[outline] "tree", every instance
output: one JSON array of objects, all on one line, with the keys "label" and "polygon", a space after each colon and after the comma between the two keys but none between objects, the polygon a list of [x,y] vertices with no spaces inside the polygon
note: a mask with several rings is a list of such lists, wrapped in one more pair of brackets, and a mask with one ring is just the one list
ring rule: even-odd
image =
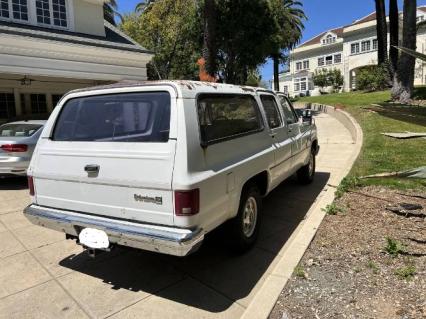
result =
[{"label": "tree", "polygon": [[136,4],[135,8],[135,12],[139,14],[141,14],[152,7],[156,0],[145,0]]},{"label": "tree", "polygon": [[148,77],[150,80],[163,79],[198,79],[198,69],[197,62],[201,49],[200,45],[202,29],[200,28],[201,22],[198,13],[198,0],[161,0],[152,5],[149,10],[146,10],[140,14],[134,13],[124,17],[120,28],[144,47],[156,53],[152,61],[148,66]]},{"label": "tree", "polygon": [[292,49],[296,44],[300,42],[302,36],[302,32],[304,28],[303,20],[307,19],[302,8],[302,2],[295,0],[270,0],[270,4],[271,8],[277,28],[277,32],[274,36],[273,42],[274,44],[272,53],[270,55],[273,62],[274,84],[274,88],[277,92],[279,89],[279,65],[284,62],[286,57],[283,53],[283,51]]},{"label": "tree", "polygon": [[396,47],[399,45],[399,19],[398,0],[390,0],[389,11],[390,37],[390,58],[391,76],[395,76],[398,67],[399,53]]},{"label": "tree", "polygon": [[117,1],[115,0],[108,0],[110,1],[106,1],[103,5],[104,17],[104,19],[110,23],[115,26],[116,25],[115,16],[122,18],[120,14],[118,12],[118,8]]},{"label": "tree", "polygon": [[216,11],[217,9],[216,35],[218,52],[219,74],[223,81],[227,83],[238,84],[245,84],[250,70],[254,70],[261,64],[263,64],[272,51],[274,38],[279,31],[276,24],[268,0],[223,0],[216,3]]},{"label": "tree", "polygon": [[203,51],[202,53],[205,65],[205,70],[211,78],[216,78],[217,71],[217,56],[218,52],[216,44],[217,44],[216,31],[216,16],[217,12],[216,7],[216,0],[204,0],[203,13],[203,20],[204,24],[203,31]]},{"label": "tree", "polygon": [[[400,103],[406,104],[410,103],[414,87],[415,57],[407,52],[402,51],[399,61],[396,76],[395,75],[392,91],[392,96],[394,100],[399,100]],[[403,37],[402,46],[407,49],[414,51],[416,50],[417,31],[417,0],[404,0],[403,19]]]},{"label": "tree", "polygon": [[387,41],[387,36],[388,30],[386,18],[386,14],[385,1],[383,0],[375,0],[376,6],[376,12],[377,30],[378,52],[378,64],[381,65],[388,61],[388,55],[387,50],[388,46]]}]

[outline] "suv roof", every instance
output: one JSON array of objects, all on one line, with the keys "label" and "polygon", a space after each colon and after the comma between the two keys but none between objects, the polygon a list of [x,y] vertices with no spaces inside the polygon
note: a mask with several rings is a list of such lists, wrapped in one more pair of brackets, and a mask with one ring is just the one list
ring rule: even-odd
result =
[{"label": "suv roof", "polygon": [[241,86],[229,84],[182,80],[170,81],[123,81],[108,85],[98,86],[79,89],[69,92],[68,94],[82,93],[86,92],[96,94],[103,90],[122,89],[138,87],[157,86],[169,86],[174,88],[178,96],[186,98],[194,98],[200,93],[235,93],[239,94],[246,93],[255,93],[260,91],[274,94],[274,92],[266,89],[247,86]]}]

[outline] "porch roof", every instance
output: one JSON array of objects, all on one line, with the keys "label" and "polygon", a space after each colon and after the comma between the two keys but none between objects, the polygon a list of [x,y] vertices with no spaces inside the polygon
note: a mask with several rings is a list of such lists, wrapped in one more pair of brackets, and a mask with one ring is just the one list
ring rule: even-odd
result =
[{"label": "porch roof", "polygon": [[111,24],[104,20],[105,33],[105,37],[73,32],[57,29],[46,28],[38,26],[21,24],[7,21],[0,21],[0,34],[6,34],[25,37],[29,37],[37,39],[50,40],[65,43],[69,43],[97,47],[121,50],[139,53],[143,53],[152,54],[152,52],[144,48]]}]

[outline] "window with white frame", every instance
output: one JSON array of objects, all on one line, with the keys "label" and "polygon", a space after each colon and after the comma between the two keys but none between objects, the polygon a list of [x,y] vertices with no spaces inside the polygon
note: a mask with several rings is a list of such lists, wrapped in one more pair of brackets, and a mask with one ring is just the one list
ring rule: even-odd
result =
[{"label": "window with white frame", "polygon": [[309,69],[309,60],[305,60],[304,62],[303,60],[303,69]]},{"label": "window with white frame", "polygon": [[342,62],[342,56],[339,52],[339,54],[335,54],[334,57],[334,63],[337,64]]},{"label": "window with white frame", "polygon": [[369,40],[365,41],[362,41],[361,44],[361,51],[363,52],[367,52],[371,50],[371,41]]},{"label": "window with white frame", "polygon": [[325,62],[325,58],[323,57],[319,57],[318,60],[318,66],[324,66]]},{"label": "window with white frame", "polygon": [[302,92],[307,90],[307,79],[306,77],[304,78],[298,78],[294,79],[294,91],[297,92],[302,91]]},{"label": "window with white frame", "polygon": [[360,51],[360,44],[358,43],[352,43],[351,46],[351,54],[358,54]]},{"label": "window with white frame", "polygon": [[[16,20],[27,21],[29,20],[28,7],[28,5],[27,0],[11,0],[7,1],[2,1],[2,17],[9,18]],[[8,14],[6,14],[6,11],[8,11]],[[7,15],[3,15],[3,11],[5,14]]]},{"label": "window with white frame", "polygon": [[333,63],[333,56],[331,55],[329,56],[327,56],[325,57],[326,65],[332,65]]},{"label": "window with white frame", "polygon": [[68,22],[67,1],[69,0],[30,0],[32,1],[24,0],[0,0],[0,19],[2,18],[17,21],[21,21],[47,26],[51,26],[63,28],[68,28]]},{"label": "window with white frame", "polygon": [[322,44],[331,44],[336,42],[337,41],[337,37],[331,34],[329,34],[325,37],[326,38],[322,40]]},{"label": "window with white frame", "polygon": [[283,93],[287,95],[288,93],[288,87],[289,86],[285,85],[283,87]]},{"label": "window with white frame", "polygon": [[297,71],[302,70],[302,62],[297,62],[296,65],[296,69]]},{"label": "window with white frame", "polygon": [[373,42],[372,47],[373,45],[373,50],[377,50],[378,48],[378,40],[377,39],[373,39],[372,44]]}]

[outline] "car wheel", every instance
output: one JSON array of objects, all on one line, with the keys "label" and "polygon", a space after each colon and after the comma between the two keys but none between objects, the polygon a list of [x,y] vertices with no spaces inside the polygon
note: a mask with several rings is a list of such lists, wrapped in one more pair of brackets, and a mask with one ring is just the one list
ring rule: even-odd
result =
[{"label": "car wheel", "polygon": [[311,150],[308,164],[304,166],[297,171],[297,175],[298,179],[301,184],[309,184],[313,182],[315,174],[316,164],[316,159],[314,151],[315,150]]},{"label": "car wheel", "polygon": [[242,253],[250,249],[254,244],[258,236],[260,225],[260,213],[262,201],[261,195],[259,189],[256,185],[250,185],[244,188],[241,197],[237,216],[229,222],[228,234],[230,238],[230,242],[234,251]]}]

